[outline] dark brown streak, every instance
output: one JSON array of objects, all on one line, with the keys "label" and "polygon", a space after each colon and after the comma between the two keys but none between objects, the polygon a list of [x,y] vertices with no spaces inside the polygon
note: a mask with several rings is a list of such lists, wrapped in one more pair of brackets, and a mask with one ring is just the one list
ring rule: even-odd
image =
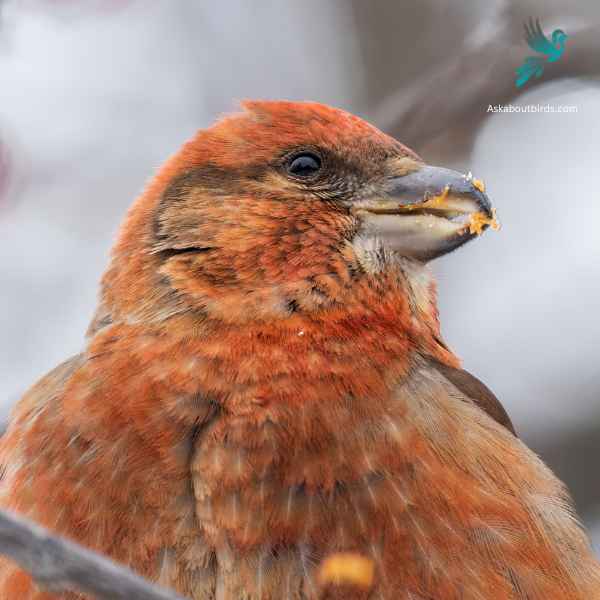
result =
[{"label": "dark brown streak", "polygon": [[516,436],[515,430],[511,420],[508,414],[500,402],[489,388],[478,379],[467,371],[450,367],[436,361],[431,361],[432,366],[466,396],[472,400],[477,406],[497,422],[505,427]]},{"label": "dark brown streak", "polygon": [[157,254],[161,259],[166,261],[174,256],[189,254],[205,253],[214,249],[210,247],[191,247],[183,248],[174,248],[164,249],[157,252]]}]

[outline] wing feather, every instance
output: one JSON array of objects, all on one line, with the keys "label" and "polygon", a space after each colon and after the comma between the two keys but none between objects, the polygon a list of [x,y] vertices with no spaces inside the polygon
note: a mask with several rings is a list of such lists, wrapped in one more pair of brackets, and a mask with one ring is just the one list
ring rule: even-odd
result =
[{"label": "wing feather", "polygon": [[515,429],[507,412],[501,403],[491,390],[482,382],[466,370],[450,367],[441,363],[436,362],[431,365],[460,391],[493,419],[500,424],[516,435]]},{"label": "wing feather", "polygon": [[546,37],[541,28],[539,20],[534,21],[530,19],[529,24],[525,24],[525,30],[526,40],[531,49],[545,55],[551,54],[556,51],[550,40]]}]

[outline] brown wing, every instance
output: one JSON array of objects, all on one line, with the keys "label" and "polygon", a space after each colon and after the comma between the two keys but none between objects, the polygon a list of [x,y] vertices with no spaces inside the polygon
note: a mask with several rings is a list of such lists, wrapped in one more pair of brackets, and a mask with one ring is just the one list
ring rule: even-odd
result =
[{"label": "brown wing", "polygon": [[431,361],[431,365],[466,396],[470,399],[493,419],[505,427],[515,435],[516,433],[510,417],[500,402],[489,388],[477,378],[465,370],[453,368],[436,361]]}]

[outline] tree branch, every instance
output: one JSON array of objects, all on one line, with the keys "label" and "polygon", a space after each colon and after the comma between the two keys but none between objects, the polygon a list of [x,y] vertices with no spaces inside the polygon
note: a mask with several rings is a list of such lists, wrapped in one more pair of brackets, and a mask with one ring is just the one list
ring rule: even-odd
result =
[{"label": "tree branch", "polygon": [[93,552],[67,540],[52,535],[45,529],[17,515],[4,511],[0,511],[0,552],[10,557],[32,576],[35,581],[52,592],[57,593],[72,591],[94,595],[99,600],[184,600],[181,596],[152,584],[126,568],[118,565],[107,558]]},{"label": "tree branch", "polygon": [[[488,105],[507,104],[523,93],[532,90],[531,83],[520,89],[515,86],[515,69],[531,51],[518,37],[522,31],[522,24],[510,6],[506,7],[483,22],[475,33],[464,41],[462,46],[452,51],[452,56],[418,81],[389,95],[372,114],[373,121],[383,130],[396,136],[409,146],[418,150],[437,138],[450,136],[454,154],[467,154],[471,149],[478,128],[486,116]],[[600,24],[574,30],[570,30],[565,53],[560,61],[547,65],[543,75],[543,82],[567,78],[600,76]]]}]

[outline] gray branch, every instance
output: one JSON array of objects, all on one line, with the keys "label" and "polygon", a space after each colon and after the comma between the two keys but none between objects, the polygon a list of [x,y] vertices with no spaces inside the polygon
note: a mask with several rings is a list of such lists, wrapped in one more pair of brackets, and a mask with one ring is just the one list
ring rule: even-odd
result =
[{"label": "gray branch", "polygon": [[52,592],[57,593],[70,591],[89,594],[100,600],[184,600],[181,596],[152,584],[126,568],[116,564],[109,559],[62,538],[53,535],[43,528],[17,515],[4,511],[0,511],[0,553],[7,555],[27,571],[38,584]]},{"label": "gray branch", "polygon": [[[450,52],[451,56],[416,82],[389,95],[372,113],[372,120],[382,129],[418,151],[422,151],[423,146],[437,140],[444,153],[444,144],[450,144],[449,151],[455,156],[466,155],[470,152],[477,130],[487,115],[488,105],[508,104],[523,93],[531,90],[538,80],[528,83],[521,89],[515,87],[515,70],[526,56],[533,54],[522,38],[523,25],[520,17],[507,4],[502,10],[480,24],[479,28],[458,47]],[[589,78],[600,76],[600,24],[575,29],[569,28],[569,37],[564,55],[560,61],[547,65],[543,75],[543,82],[567,78]]]}]

